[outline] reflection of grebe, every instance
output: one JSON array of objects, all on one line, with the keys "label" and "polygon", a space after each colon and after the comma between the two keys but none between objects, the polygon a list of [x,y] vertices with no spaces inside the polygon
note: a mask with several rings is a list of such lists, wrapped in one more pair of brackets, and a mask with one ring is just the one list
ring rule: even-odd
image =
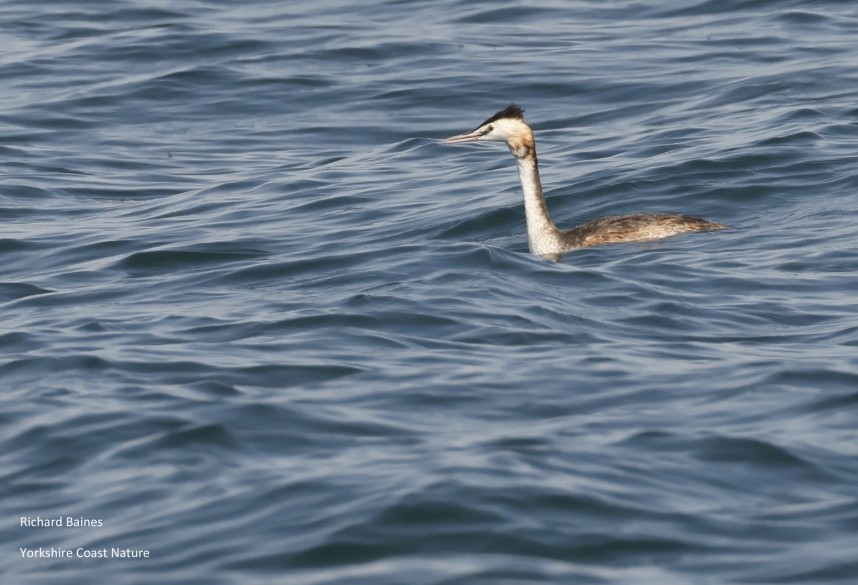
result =
[{"label": "reflection of grebe", "polygon": [[479,141],[504,141],[517,161],[524,198],[529,248],[533,255],[557,255],[574,249],[610,243],[651,241],[687,232],[695,232],[721,229],[727,226],[695,217],[662,213],[648,213],[620,216],[609,216],[585,223],[567,231],[559,230],[549,216],[540,180],[533,132],[523,119],[523,109],[513,104],[488,119],[474,130],[448,138],[443,144],[458,144]]}]

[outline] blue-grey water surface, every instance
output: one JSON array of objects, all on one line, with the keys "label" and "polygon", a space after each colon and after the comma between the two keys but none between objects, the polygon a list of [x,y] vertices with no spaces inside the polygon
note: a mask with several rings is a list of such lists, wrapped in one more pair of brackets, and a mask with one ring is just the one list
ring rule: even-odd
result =
[{"label": "blue-grey water surface", "polygon": [[[844,1],[752,0],[526,1],[54,1],[5,0],[0,7],[0,301],[0,479],[0,581],[5,584],[628,584],[855,584],[858,571],[858,4]],[[528,254],[516,165],[503,145],[443,147],[438,139],[466,130],[515,100],[535,129],[549,208],[562,228],[607,214],[670,210],[730,224],[728,231],[577,251],[555,263]],[[37,517],[100,520],[101,527],[20,526]],[[116,549],[149,550],[149,558],[79,558],[77,552]],[[29,558],[20,549],[71,550],[73,558]]]}]

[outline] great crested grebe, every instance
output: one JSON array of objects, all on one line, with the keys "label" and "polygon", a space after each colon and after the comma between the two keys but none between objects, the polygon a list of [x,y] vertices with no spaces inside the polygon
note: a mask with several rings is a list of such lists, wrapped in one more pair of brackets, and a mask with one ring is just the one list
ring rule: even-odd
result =
[{"label": "great crested grebe", "polygon": [[523,119],[523,110],[514,103],[486,120],[472,131],[447,138],[443,144],[459,144],[478,141],[494,141],[505,142],[517,162],[524,198],[529,250],[534,255],[556,256],[575,249],[611,243],[651,241],[687,232],[696,232],[722,229],[728,226],[696,217],[663,213],[647,213],[619,216],[608,216],[588,222],[567,231],[559,230],[549,216],[540,180],[533,131]]}]

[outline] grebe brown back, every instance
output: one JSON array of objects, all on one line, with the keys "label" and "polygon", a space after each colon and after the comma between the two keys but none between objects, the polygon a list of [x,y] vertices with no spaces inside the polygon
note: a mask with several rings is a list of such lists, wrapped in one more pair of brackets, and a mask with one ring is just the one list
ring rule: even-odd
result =
[{"label": "grebe brown back", "polygon": [[608,216],[588,222],[567,231],[560,231],[550,218],[540,180],[533,131],[523,119],[523,109],[513,104],[489,118],[472,131],[454,136],[444,140],[444,144],[459,144],[478,141],[504,141],[517,162],[524,198],[529,250],[534,255],[556,256],[575,249],[611,243],[652,241],[688,232],[696,232],[723,229],[728,226],[696,217],[663,213],[647,213],[619,216]]}]

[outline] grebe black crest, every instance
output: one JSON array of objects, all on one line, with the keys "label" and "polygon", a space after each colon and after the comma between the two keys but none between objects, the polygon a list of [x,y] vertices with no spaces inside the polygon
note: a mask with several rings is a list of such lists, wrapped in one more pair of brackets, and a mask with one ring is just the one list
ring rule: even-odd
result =
[{"label": "grebe black crest", "polygon": [[514,103],[487,119],[474,130],[448,138],[443,144],[459,144],[480,141],[497,141],[506,143],[512,155],[516,158],[524,197],[529,249],[532,254],[556,257],[561,254],[575,249],[611,243],[652,241],[684,233],[725,229],[725,225],[695,217],[664,213],[647,213],[619,216],[609,216],[585,223],[567,231],[559,230],[549,216],[540,180],[533,131],[524,120],[523,110]]}]

